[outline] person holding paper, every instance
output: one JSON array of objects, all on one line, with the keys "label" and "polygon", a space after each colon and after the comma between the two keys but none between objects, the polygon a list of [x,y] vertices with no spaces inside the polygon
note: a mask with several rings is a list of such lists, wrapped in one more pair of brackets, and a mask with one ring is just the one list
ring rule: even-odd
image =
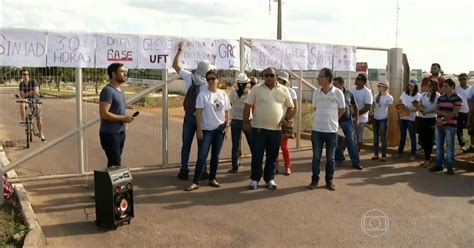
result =
[{"label": "person holding paper", "polygon": [[[19,86],[19,97],[23,99],[27,98],[32,99],[39,100],[40,98],[39,88],[39,84],[36,80],[32,79],[30,81],[29,71],[26,69],[22,69],[20,72],[21,78]],[[42,142],[46,141],[43,131],[42,112],[42,105],[38,103],[37,110],[35,115],[38,131],[38,138],[39,136]],[[21,120],[20,125],[25,125],[26,111],[26,103],[20,103],[20,112]]]},{"label": "person holding paper", "polygon": [[[193,73],[182,68],[181,61],[182,52],[185,48],[185,41],[178,42],[178,49],[172,66],[185,82],[186,89],[186,93],[183,105],[185,112],[183,123],[182,136],[181,161],[181,167],[178,175],[176,176],[181,180],[189,180],[189,171],[188,167],[189,157],[191,151],[191,147],[197,127],[195,114],[196,110],[196,100],[200,91],[207,88],[206,79],[206,74],[210,69],[210,65],[208,61],[204,60],[198,63],[197,68]],[[207,179],[209,175],[204,169],[203,179]]]},{"label": "person holding paper", "polygon": [[131,123],[135,118],[131,115],[126,115],[126,101],[124,91],[119,87],[127,80],[127,71],[122,63],[113,63],[107,67],[107,71],[110,81],[102,90],[100,94],[99,111],[101,121],[99,134],[101,145],[108,159],[107,167],[116,166],[121,166],[121,157],[126,137],[125,131],[126,133],[125,123]]},{"label": "person holding paper", "polygon": [[400,141],[398,150],[398,154],[394,158],[399,158],[403,157],[404,149],[406,141],[407,131],[408,130],[410,136],[411,144],[411,153],[410,160],[412,161],[416,159],[416,145],[415,126],[415,122],[416,112],[418,111],[417,107],[420,101],[421,96],[418,92],[418,80],[410,80],[410,81],[405,91],[400,97],[399,112],[400,122]]},{"label": "person holding paper", "polygon": [[[244,132],[251,133],[252,141],[251,181],[249,185],[249,189],[257,189],[260,180],[262,176],[262,164],[264,153],[266,153],[266,161],[263,173],[263,179],[267,184],[267,188],[273,190],[278,187],[274,180],[275,162],[280,145],[281,137],[281,126],[287,124],[292,121],[294,114],[293,109],[294,105],[286,87],[277,83],[277,69],[270,67],[263,71],[265,79],[265,83],[254,86],[247,97],[244,108],[243,123]],[[252,105],[256,106],[251,125],[250,121],[250,114]],[[286,113],[283,112],[283,107],[287,108]]]}]

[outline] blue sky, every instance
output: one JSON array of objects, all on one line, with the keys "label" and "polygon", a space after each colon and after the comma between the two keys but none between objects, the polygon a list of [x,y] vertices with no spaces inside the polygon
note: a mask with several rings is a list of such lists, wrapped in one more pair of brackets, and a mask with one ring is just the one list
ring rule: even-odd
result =
[{"label": "blue sky", "polygon": [[[272,39],[276,38],[276,22],[277,4],[272,1],[269,8],[269,0],[130,0],[126,1],[98,0],[84,0],[80,1],[64,0],[0,0],[1,19],[0,26],[66,31],[126,33],[237,39],[241,37]],[[400,0],[398,45],[407,54],[411,68],[429,70],[431,63],[436,62],[441,64],[445,72],[456,73],[474,71],[474,4],[468,0],[430,0]],[[283,40],[339,44],[389,48],[395,47],[396,13],[397,0],[362,0],[358,1],[336,0],[285,0],[283,4]],[[384,68],[386,64],[386,55],[382,52],[370,52],[358,50],[358,61],[369,62],[369,67]]]}]

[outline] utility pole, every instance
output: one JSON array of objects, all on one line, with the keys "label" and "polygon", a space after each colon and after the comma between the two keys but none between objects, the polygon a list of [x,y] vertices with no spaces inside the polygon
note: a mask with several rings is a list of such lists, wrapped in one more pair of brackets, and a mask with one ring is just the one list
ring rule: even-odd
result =
[{"label": "utility pole", "polygon": [[277,23],[277,39],[280,40],[282,39],[282,0],[278,0],[278,6]]}]

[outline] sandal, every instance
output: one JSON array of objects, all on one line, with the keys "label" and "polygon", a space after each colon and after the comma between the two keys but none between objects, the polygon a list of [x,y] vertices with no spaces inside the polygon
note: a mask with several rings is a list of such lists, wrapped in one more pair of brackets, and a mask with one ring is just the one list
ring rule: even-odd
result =
[{"label": "sandal", "polygon": [[194,183],[192,184],[187,188],[186,187],[185,191],[191,191],[195,190],[199,188],[199,185]]},{"label": "sandal", "polygon": [[220,184],[214,179],[209,181],[209,186],[216,187],[220,187]]}]

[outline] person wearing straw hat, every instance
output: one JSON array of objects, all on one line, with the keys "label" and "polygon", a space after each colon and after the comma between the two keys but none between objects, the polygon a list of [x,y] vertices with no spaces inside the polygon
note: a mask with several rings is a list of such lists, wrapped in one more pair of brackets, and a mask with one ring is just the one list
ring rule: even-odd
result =
[{"label": "person wearing straw hat", "polygon": [[386,80],[382,80],[377,84],[378,88],[378,93],[375,99],[375,105],[373,115],[373,125],[374,141],[373,145],[374,153],[372,160],[379,160],[379,139],[381,140],[382,146],[382,156],[381,161],[384,162],[387,160],[387,126],[388,110],[389,106],[393,104],[394,100],[393,96],[390,95],[388,91],[389,87],[389,82]]}]

